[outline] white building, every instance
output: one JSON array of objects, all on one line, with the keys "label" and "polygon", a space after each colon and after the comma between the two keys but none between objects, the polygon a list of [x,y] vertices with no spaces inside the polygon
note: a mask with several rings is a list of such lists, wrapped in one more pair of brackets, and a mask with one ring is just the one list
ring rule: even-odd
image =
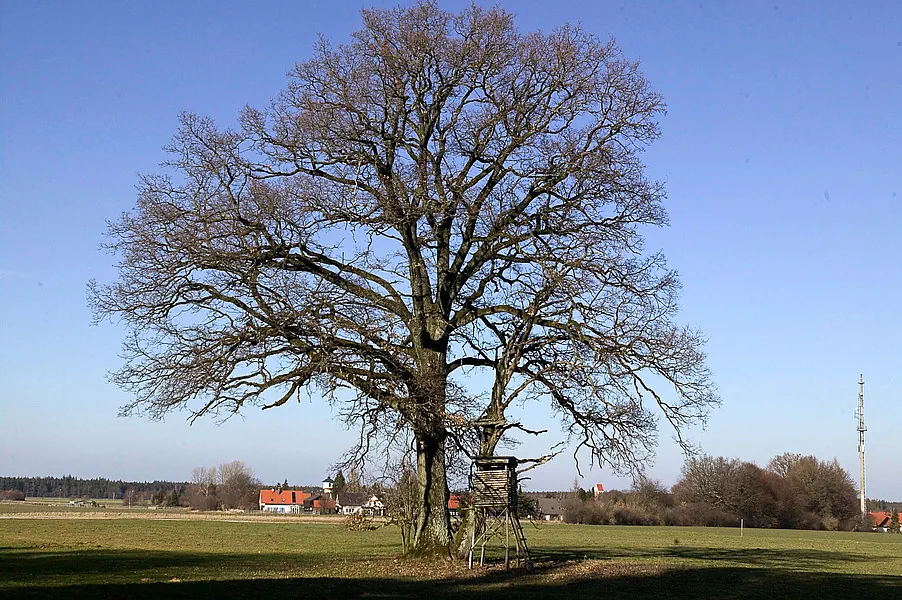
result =
[{"label": "white building", "polygon": [[384,516],[385,512],[385,507],[382,501],[375,495],[368,497],[362,493],[356,493],[342,492],[336,498],[337,509],[340,514],[350,515],[353,514],[363,514],[379,516]]},{"label": "white building", "polygon": [[304,512],[304,501],[312,496],[311,494],[300,490],[286,490],[278,491],[274,489],[265,490],[260,490],[260,497],[259,502],[261,511],[280,513],[300,513]]}]

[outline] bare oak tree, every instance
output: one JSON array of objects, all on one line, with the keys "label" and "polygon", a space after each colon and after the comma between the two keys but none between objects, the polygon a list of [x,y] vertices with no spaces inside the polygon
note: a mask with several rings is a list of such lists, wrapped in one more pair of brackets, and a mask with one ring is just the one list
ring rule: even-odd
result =
[{"label": "bare oak tree", "polygon": [[[660,254],[644,254],[642,228],[666,224],[662,186],[646,178],[640,152],[660,134],[657,121],[665,106],[633,62],[624,59],[613,42],[602,42],[578,27],[564,26],[547,33],[520,33],[505,10],[473,7],[452,15],[432,1],[406,8],[362,11],[363,26],[345,46],[319,42],[311,59],[294,67],[286,89],[265,110],[245,109],[236,130],[217,128],[211,120],[186,113],[170,150],[169,173],[143,177],[137,207],[109,227],[109,248],[120,256],[118,281],[90,287],[96,318],[120,318],[128,325],[124,365],[113,378],[136,397],[124,410],[158,417],[187,406],[195,415],[237,412],[250,403],[275,408],[313,386],[332,399],[349,422],[362,426],[362,446],[384,424],[411,431],[415,441],[419,507],[411,545],[413,552],[449,554],[446,465],[449,435],[481,416],[497,425],[487,429],[486,448],[517,424],[506,423],[503,411],[515,397],[552,402],[568,429],[601,460],[623,462],[652,445],[656,419],[644,401],[649,398],[677,428],[702,418],[718,398],[703,360],[701,335],[672,323],[678,282]],[[489,369],[497,387],[486,407],[466,389],[466,369]],[[671,400],[653,387],[664,382],[677,389]]]},{"label": "bare oak tree", "polygon": [[249,509],[255,508],[258,504],[258,493],[262,484],[256,477],[252,468],[240,461],[236,460],[229,463],[224,463],[219,466],[217,476],[218,484],[216,490],[219,501],[224,509],[234,508]]},{"label": "bare oak tree", "polygon": [[214,510],[218,507],[217,490],[218,472],[216,467],[197,467],[192,470],[191,483],[188,490],[189,503],[192,508],[202,510]]}]

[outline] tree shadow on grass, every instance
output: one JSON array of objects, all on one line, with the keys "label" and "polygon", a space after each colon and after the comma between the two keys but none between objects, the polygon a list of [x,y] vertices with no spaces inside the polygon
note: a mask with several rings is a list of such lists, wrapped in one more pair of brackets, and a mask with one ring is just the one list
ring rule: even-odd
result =
[{"label": "tree shadow on grass", "polygon": [[728,598],[732,600],[772,600],[782,598],[823,600],[856,598],[885,599],[902,598],[902,577],[802,573],[762,569],[713,568],[668,571],[657,575],[622,576],[613,578],[580,577],[563,580],[542,581],[541,575],[503,577],[488,575],[465,580],[418,580],[383,578],[348,579],[333,577],[132,584],[79,585],[57,587],[36,587],[15,590],[14,598],[126,598],[130,599],[163,598],[186,599],[241,598],[396,598],[405,599],[436,598],[484,600],[512,599],[523,600],[611,597],[644,600],[660,599],[685,600],[701,598]]},{"label": "tree shadow on grass", "polygon": [[[64,552],[0,549],[0,597],[31,598],[182,598],[194,600],[210,598],[398,598],[509,599],[525,600],[606,597],[649,599],[729,598],[735,600],[774,600],[778,598],[809,598],[819,600],[859,598],[902,599],[902,577],[835,574],[811,571],[829,555],[836,561],[845,559],[835,553],[788,549],[780,561],[784,568],[774,566],[773,551],[740,550],[739,560],[733,551],[690,548],[675,548],[643,553],[637,562],[605,560],[595,548],[594,558],[587,561],[563,561],[564,553],[557,553],[554,560],[541,563],[535,573],[482,569],[441,576],[442,569],[413,569],[414,577],[382,576],[358,570],[359,577],[347,577],[343,567],[324,565],[320,559],[290,554],[226,554],[100,550]],[[674,569],[658,559],[676,556],[693,559],[716,559],[722,555],[734,564]],[[337,576],[272,578],[281,564],[295,572],[311,567],[311,576],[325,567]],[[218,577],[232,577],[216,581],[180,581],[174,578]],[[360,567],[382,564],[376,559],[356,563]],[[808,563],[788,568],[796,560]],[[391,567],[379,571],[392,574]],[[576,549],[574,555],[586,556]]]},{"label": "tree shadow on grass", "polygon": [[2,548],[0,552],[0,599],[4,588],[23,583],[28,586],[45,584],[56,585],[79,581],[100,581],[112,583],[145,579],[156,581],[163,579],[216,577],[218,573],[226,577],[236,573],[271,572],[274,565],[289,565],[294,569],[304,569],[316,564],[315,557],[293,553],[240,554],[220,553],[98,549],[73,550],[49,548],[45,550]]},{"label": "tree shadow on grass", "polygon": [[624,549],[595,547],[556,549],[541,549],[532,552],[537,561],[547,560],[554,561],[566,560],[651,558],[656,559],[677,559],[724,562],[731,566],[789,569],[792,570],[821,571],[834,569],[838,563],[852,563],[872,561],[873,557],[863,554],[808,549],[712,548],[675,545],[671,547],[635,548]]}]

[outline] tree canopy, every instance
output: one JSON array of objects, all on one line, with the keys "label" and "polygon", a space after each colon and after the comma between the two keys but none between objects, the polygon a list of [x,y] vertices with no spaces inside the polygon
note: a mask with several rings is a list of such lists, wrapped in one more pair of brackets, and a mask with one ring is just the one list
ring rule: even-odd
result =
[{"label": "tree canopy", "polygon": [[[604,42],[577,26],[564,25],[546,33],[517,31],[511,13],[472,6],[455,15],[441,10],[434,1],[406,7],[362,11],[363,26],[346,45],[318,42],[311,58],[292,69],[287,86],[266,109],[245,108],[235,129],[219,128],[208,118],[184,113],[164,173],[142,177],[137,207],[109,227],[108,246],[119,258],[119,278],[111,284],[91,284],[90,298],[97,318],[117,317],[126,323],[125,362],[113,379],[135,396],[123,411],[160,417],[179,407],[196,415],[234,413],[249,405],[279,407],[311,387],[333,399],[348,422],[362,426],[361,449],[386,430],[413,432],[421,506],[412,548],[446,553],[450,538],[447,512],[446,445],[454,430],[467,430],[479,416],[495,424],[494,437],[519,424],[506,422],[503,412],[515,397],[551,402],[577,446],[589,447],[596,459],[615,466],[633,465],[653,449],[656,427],[655,407],[676,429],[701,420],[719,399],[705,363],[700,332],[674,324],[679,281],[660,253],[644,253],[643,227],[666,225],[663,185],[647,178],[640,154],[658,135],[664,101],[612,41]],[[467,370],[488,370],[496,382],[489,401],[467,391]],[[663,396],[662,383],[676,391]]]},{"label": "tree canopy", "polygon": [[849,475],[836,461],[822,461],[813,456],[786,453],[774,457],[765,470],[752,463],[721,457],[700,456],[689,459],[684,465],[681,479],[673,488],[674,499],[682,503],[704,503],[744,519],[752,527],[810,528],[843,529],[859,518],[855,487]]}]

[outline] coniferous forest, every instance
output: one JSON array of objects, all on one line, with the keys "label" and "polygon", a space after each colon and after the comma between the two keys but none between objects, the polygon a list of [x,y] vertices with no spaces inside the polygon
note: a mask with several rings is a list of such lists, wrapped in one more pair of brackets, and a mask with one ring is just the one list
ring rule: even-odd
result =
[{"label": "coniferous forest", "polygon": [[148,482],[132,482],[102,478],[82,479],[69,475],[61,477],[0,477],[0,491],[18,491],[29,497],[93,498],[98,499],[121,499],[128,489],[132,489],[143,496],[152,496],[162,492],[169,493],[174,489],[186,489],[190,484],[186,482],[156,481]]}]

